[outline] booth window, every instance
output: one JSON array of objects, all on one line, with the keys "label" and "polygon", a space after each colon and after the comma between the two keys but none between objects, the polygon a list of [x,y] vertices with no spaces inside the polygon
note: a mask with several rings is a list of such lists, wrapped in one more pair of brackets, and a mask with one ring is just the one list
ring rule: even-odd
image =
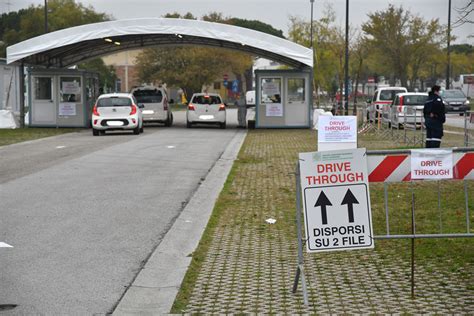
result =
[{"label": "booth window", "polygon": [[35,89],[34,94],[36,100],[52,100],[52,78],[50,77],[35,77],[34,80],[35,80],[34,85]]},{"label": "booth window", "polygon": [[63,102],[81,102],[81,78],[79,77],[62,77],[60,78],[61,100]]},{"label": "booth window", "polygon": [[305,79],[303,78],[289,78],[288,81],[288,100],[292,102],[304,102],[305,100]]},{"label": "booth window", "polygon": [[261,95],[262,103],[281,103],[281,78],[262,78],[261,85]]}]

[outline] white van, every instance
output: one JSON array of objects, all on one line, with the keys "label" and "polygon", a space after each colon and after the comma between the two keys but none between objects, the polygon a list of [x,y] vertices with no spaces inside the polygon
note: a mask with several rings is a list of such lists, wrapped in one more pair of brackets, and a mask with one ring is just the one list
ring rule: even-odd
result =
[{"label": "white van", "polygon": [[164,123],[168,127],[172,125],[173,121],[173,115],[169,106],[174,101],[168,100],[168,96],[166,91],[163,87],[145,86],[133,88],[131,92],[136,99],[138,103],[145,105],[142,111],[144,123]]},{"label": "white van", "polygon": [[246,92],[246,103],[247,107],[255,106],[255,90],[251,90]]}]

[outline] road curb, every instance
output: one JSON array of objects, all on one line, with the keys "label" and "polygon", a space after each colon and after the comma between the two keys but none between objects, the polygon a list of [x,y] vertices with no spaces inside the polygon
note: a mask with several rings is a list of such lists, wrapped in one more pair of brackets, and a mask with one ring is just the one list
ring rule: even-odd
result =
[{"label": "road curb", "polygon": [[197,247],[211,215],[215,204],[246,136],[246,130],[237,130],[237,132],[221,156],[216,162],[204,180],[196,191],[171,228],[151,256],[132,284],[127,290],[114,311],[112,315],[157,314],[168,314],[171,308],[192,259],[192,253]]}]

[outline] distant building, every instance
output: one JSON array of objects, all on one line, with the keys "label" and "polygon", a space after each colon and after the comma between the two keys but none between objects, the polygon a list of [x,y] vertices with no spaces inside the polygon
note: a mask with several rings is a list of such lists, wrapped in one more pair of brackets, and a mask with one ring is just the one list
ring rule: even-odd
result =
[{"label": "distant building", "polygon": [[116,72],[117,80],[114,87],[111,87],[113,91],[120,92],[128,92],[134,87],[141,85],[141,83],[138,78],[137,72],[137,68],[135,64],[135,60],[141,51],[142,50],[131,50],[129,51],[125,51],[114,54],[109,55],[102,57],[105,64],[109,66],[113,66]]}]

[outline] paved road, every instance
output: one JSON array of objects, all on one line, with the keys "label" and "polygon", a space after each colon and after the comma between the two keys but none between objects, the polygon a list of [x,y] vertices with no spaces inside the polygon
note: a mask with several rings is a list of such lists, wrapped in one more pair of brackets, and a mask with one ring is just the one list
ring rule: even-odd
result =
[{"label": "paved road", "polygon": [[175,113],[175,126],[171,128],[157,127],[146,128],[144,135],[114,135],[92,138],[90,131],[64,135],[43,140],[0,148],[0,239],[15,248],[0,248],[0,304],[14,304],[18,306],[8,312],[12,314],[100,314],[112,311],[151,253],[159,244],[187,202],[236,133],[235,111],[229,110],[229,129],[223,130],[212,127],[185,129],[183,113]]},{"label": "paved road", "polygon": [[[465,126],[465,116],[461,116],[457,113],[448,113],[446,116],[446,121],[445,125],[450,126],[461,128],[464,128]],[[474,129],[474,124],[468,122],[467,126],[469,130],[470,129]]]}]

